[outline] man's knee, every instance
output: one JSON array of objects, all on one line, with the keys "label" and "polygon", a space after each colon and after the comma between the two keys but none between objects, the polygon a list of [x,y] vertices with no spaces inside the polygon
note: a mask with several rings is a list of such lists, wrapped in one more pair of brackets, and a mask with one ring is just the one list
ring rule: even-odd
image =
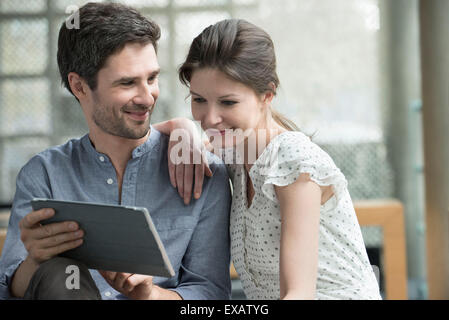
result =
[{"label": "man's knee", "polygon": [[84,274],[88,273],[88,269],[81,263],[75,260],[69,258],[61,257],[55,257],[42,263],[36,271],[33,277],[40,281],[46,281],[48,280],[52,282],[64,282],[68,276],[68,271],[73,269],[73,266],[78,270],[80,274]]},{"label": "man's knee", "polygon": [[75,265],[79,268],[83,268],[84,266],[83,264],[76,260],[64,257],[55,257],[53,258],[48,260],[40,264],[40,265],[36,272],[39,272],[45,274],[50,273],[52,274],[57,272],[59,274],[61,270],[65,273],[65,269],[66,270],[68,266]]},{"label": "man's knee", "polygon": [[81,262],[71,259],[63,257],[55,257],[42,263],[33,275],[25,295],[25,299],[102,299],[87,267]]}]

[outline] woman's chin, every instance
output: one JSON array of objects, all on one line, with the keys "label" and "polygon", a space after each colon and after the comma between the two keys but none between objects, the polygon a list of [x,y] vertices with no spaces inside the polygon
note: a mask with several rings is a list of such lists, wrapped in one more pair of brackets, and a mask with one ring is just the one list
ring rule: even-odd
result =
[{"label": "woman's chin", "polygon": [[215,147],[213,148],[223,149],[236,148],[240,146],[244,146],[245,137],[231,137],[227,139],[226,140],[224,136],[220,139],[218,141],[215,137],[215,139],[210,139],[209,142]]}]

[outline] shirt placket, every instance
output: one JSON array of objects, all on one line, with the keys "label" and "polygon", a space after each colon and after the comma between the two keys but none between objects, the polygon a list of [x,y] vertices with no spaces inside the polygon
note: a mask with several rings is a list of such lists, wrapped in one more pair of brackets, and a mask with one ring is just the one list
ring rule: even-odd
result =
[{"label": "shirt placket", "polygon": [[115,169],[109,159],[106,155],[101,154],[97,156],[97,160],[98,159],[101,165],[101,173],[103,181],[106,186],[105,190],[107,195],[106,197],[108,200],[118,204],[118,187],[116,174]]},{"label": "shirt placket", "polygon": [[134,158],[129,161],[127,166],[125,172],[122,183],[121,204],[124,205],[134,206],[136,201],[136,195],[137,177],[138,169],[140,158]]}]

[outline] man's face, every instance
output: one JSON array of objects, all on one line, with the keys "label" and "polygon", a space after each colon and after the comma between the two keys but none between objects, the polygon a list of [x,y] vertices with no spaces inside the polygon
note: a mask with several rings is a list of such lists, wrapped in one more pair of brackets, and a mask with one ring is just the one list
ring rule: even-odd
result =
[{"label": "man's face", "polygon": [[158,77],[160,70],[153,44],[144,45],[136,43],[126,45],[121,51],[109,57],[106,62],[104,67],[98,72],[97,87],[92,93],[90,107],[90,118],[99,129],[108,134],[129,139],[140,139],[148,133],[151,115],[159,94]]}]

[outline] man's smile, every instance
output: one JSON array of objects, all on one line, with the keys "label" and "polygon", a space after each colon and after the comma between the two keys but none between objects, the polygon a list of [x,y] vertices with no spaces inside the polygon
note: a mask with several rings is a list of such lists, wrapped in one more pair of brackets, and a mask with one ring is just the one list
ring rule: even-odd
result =
[{"label": "man's smile", "polygon": [[149,116],[149,110],[144,110],[146,111],[124,111],[125,114],[132,119],[138,121],[145,121]]}]

